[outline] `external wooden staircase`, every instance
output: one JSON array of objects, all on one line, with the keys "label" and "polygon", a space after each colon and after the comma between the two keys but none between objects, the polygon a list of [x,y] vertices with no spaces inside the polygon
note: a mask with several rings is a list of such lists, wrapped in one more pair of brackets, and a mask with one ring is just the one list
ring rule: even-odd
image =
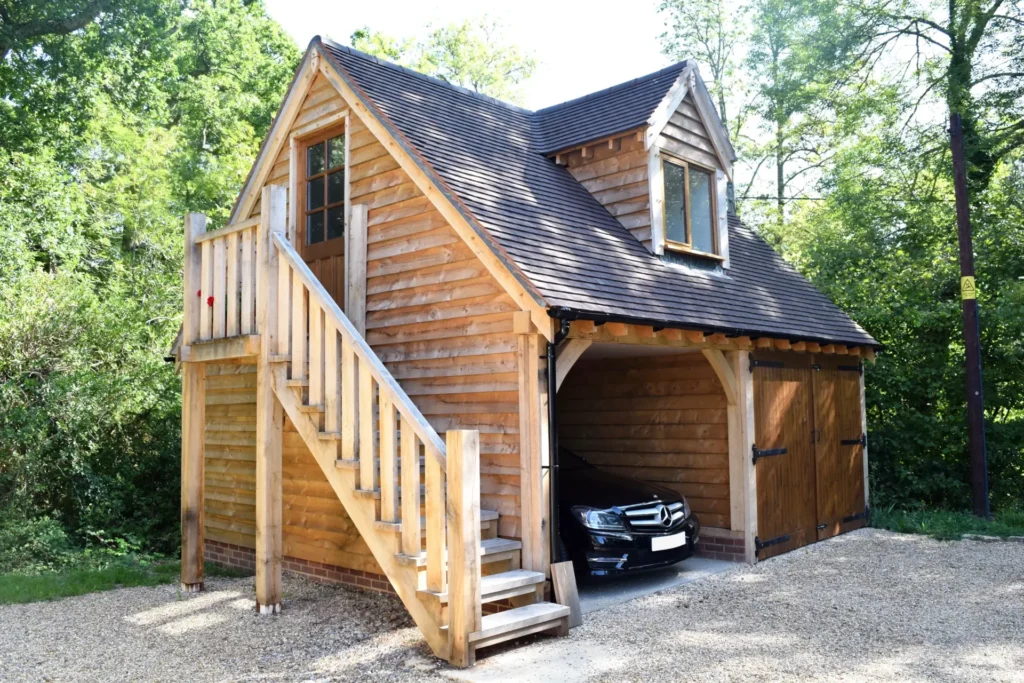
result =
[{"label": "external wooden staircase", "polygon": [[[229,269],[242,268],[241,310],[227,311],[228,323],[219,336],[255,331],[259,336],[257,440],[279,441],[283,412],[293,423],[376,560],[436,655],[458,666],[473,665],[476,649],[541,631],[567,635],[569,608],[543,601],[544,573],[520,569],[520,541],[496,537],[498,512],[480,509],[479,435],[477,431],[453,430],[442,440],[285,237],[280,187],[264,190],[262,223],[238,229],[242,237],[226,229],[193,251],[193,265],[206,285],[240,278]],[[265,464],[257,451],[257,497],[274,496],[274,477],[280,480],[280,465]],[[257,538],[257,602],[262,606],[260,572],[274,565],[273,551],[262,552]],[[482,604],[506,600],[520,606],[483,616]],[[255,281],[255,309],[247,327],[246,281]],[[200,319],[196,339],[216,337],[219,331]],[[269,516],[263,526],[280,533],[280,520]],[[241,244],[241,263],[231,263]],[[243,316],[232,331],[231,316]],[[255,264],[247,262],[248,244]],[[190,288],[188,261],[185,288]]]}]

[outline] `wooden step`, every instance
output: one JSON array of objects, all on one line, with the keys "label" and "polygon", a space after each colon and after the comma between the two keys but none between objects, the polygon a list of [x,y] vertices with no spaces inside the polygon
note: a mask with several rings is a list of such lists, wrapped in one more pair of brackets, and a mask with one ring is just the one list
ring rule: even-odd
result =
[{"label": "wooden step", "polygon": [[300,412],[308,414],[318,414],[324,412],[324,404],[303,404],[299,406]]},{"label": "wooden step", "polygon": [[[358,497],[372,499],[381,499],[381,491],[379,488],[370,490],[356,488],[353,493]],[[425,485],[420,485],[420,496],[422,501],[425,495],[426,490]],[[401,495],[402,487],[397,487],[399,496]]]},{"label": "wooden step", "polygon": [[350,460],[339,458],[335,460],[335,467],[339,469],[349,469],[358,470],[359,466],[359,461],[355,459]]},{"label": "wooden step", "polygon": [[287,387],[294,388],[305,388],[309,386],[309,379],[287,379],[285,383]]},{"label": "wooden step", "polygon": [[[492,562],[510,559],[511,554],[521,551],[522,545],[520,541],[503,538],[494,538],[481,540],[481,563],[486,564]],[[418,556],[413,556],[397,553],[395,556],[398,563],[408,566],[426,567],[426,552],[421,552]]]},{"label": "wooden step", "polygon": [[270,363],[290,363],[291,359],[290,354],[270,354],[269,359],[268,359]]},{"label": "wooden step", "polygon": [[[521,569],[517,569],[501,573],[482,576],[480,582],[482,602],[487,603],[535,592],[537,585],[544,583],[545,577],[544,573]],[[421,589],[420,594],[436,599],[440,602],[446,604],[448,600],[447,592],[437,593]]]},{"label": "wooden step", "polygon": [[476,648],[485,647],[535,633],[555,629],[559,629],[559,635],[568,635],[568,617],[570,613],[570,607],[547,602],[541,602],[484,616],[481,621],[481,629],[468,635],[468,641]]},{"label": "wooden step", "polygon": [[319,431],[317,436],[319,440],[326,441],[335,441],[341,439],[341,433],[336,431]]}]

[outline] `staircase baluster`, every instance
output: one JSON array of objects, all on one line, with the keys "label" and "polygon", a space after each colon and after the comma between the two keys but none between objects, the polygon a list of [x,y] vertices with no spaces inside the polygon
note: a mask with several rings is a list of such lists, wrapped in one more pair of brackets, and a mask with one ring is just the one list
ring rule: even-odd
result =
[{"label": "staircase baluster", "polygon": [[341,447],[341,458],[347,460],[355,460],[357,456],[358,433],[357,424],[357,412],[358,402],[356,357],[351,343],[348,338],[342,337],[341,376],[342,385],[341,398],[341,430],[342,434]]},{"label": "staircase baluster", "polygon": [[401,540],[402,552],[409,556],[419,556],[421,549],[420,497],[420,462],[418,440],[408,419],[403,415],[400,422],[401,474],[401,515],[402,531]]},{"label": "staircase baluster", "polygon": [[323,382],[323,313],[319,300],[313,292],[308,292],[309,326],[309,364],[308,373],[309,386],[308,390],[309,404],[314,405],[324,405]]},{"label": "staircase baluster", "polygon": [[240,331],[243,335],[253,334],[255,330],[253,315],[254,315],[254,285],[255,281],[253,268],[254,252],[254,243],[253,239],[254,227],[242,231],[240,239],[241,244],[240,263],[241,294]]},{"label": "staircase baluster", "polygon": [[445,550],[446,540],[446,495],[444,474],[433,452],[425,445],[426,528],[427,579],[427,590],[442,594],[446,588]]},{"label": "staircase baluster", "polygon": [[[291,347],[290,325],[291,321],[291,283],[294,278],[291,266],[283,257],[279,262],[277,293],[278,302],[277,309],[277,354],[288,355]],[[260,334],[267,331],[257,329]]]},{"label": "staircase baluster", "polygon": [[233,232],[227,236],[226,273],[226,336],[233,337],[239,335],[239,274],[238,270],[239,260],[239,232]]},{"label": "staircase baluster", "polygon": [[213,318],[212,329],[212,337],[216,339],[225,337],[226,308],[225,304],[227,279],[225,258],[226,238],[221,237],[213,240],[213,269],[212,314]]},{"label": "staircase baluster", "polygon": [[337,432],[340,427],[340,410],[339,391],[341,387],[338,335],[337,328],[331,321],[329,316],[325,316],[324,341],[324,379],[325,431],[330,432]]},{"label": "staircase baluster", "polygon": [[303,379],[307,378],[306,369],[307,316],[306,303],[306,290],[297,272],[293,269],[291,320],[291,379]]},{"label": "staircase baluster", "polygon": [[375,420],[374,399],[374,381],[367,364],[360,359],[359,366],[358,392],[359,396],[358,422],[359,426],[359,457],[360,487],[364,490],[376,489],[377,475],[374,453]]},{"label": "staircase baluster", "polygon": [[399,522],[398,511],[398,493],[397,489],[398,467],[396,436],[396,421],[394,404],[389,394],[382,390],[379,399],[380,421],[380,444],[379,448],[381,503],[381,520],[387,522]]}]

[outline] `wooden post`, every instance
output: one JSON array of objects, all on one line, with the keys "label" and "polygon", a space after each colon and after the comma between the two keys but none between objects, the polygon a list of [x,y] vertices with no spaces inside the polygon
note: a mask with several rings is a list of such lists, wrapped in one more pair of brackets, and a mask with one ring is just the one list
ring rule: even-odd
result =
[{"label": "wooden post", "polygon": [[[735,380],[735,390],[736,406],[729,405],[727,410],[730,466],[730,488],[732,529],[744,531],[744,556],[747,563],[752,564],[756,562],[755,538],[757,533],[757,511],[756,470],[752,460],[752,449],[754,442],[755,428],[753,375],[750,371],[750,351],[734,351],[726,354]],[[736,506],[736,498],[742,503]]]},{"label": "wooden post", "polygon": [[346,280],[344,312],[362,336],[366,334],[366,287],[368,208],[366,204],[356,204],[351,208],[350,229],[347,239],[345,259],[347,263],[345,276]]},{"label": "wooden post", "polygon": [[204,518],[203,511],[204,481],[205,379],[205,367],[204,363],[182,362],[182,440],[181,501],[181,533],[182,539],[181,562],[181,589],[186,592],[197,592],[203,590]]},{"label": "wooden post", "polygon": [[199,213],[188,213],[185,218],[185,249],[184,268],[183,313],[183,328],[182,347],[187,346],[198,340],[200,336],[200,314],[202,301],[201,294],[202,285],[201,274],[202,265],[200,248],[196,244],[195,239],[206,232],[206,215]]},{"label": "wooden post", "polygon": [[448,579],[450,664],[462,667],[472,666],[474,659],[473,651],[468,639],[470,634],[480,630],[482,617],[480,578],[480,487],[479,432],[474,430],[449,430],[446,435],[448,487],[447,517],[448,529]]},{"label": "wooden post", "polygon": [[546,448],[540,422],[546,417],[541,406],[541,371],[540,367],[541,339],[538,334],[519,334],[517,352],[519,401],[520,477],[520,486],[522,506],[522,523],[521,534],[522,542],[521,559],[522,569],[547,573],[544,526],[546,503],[543,493],[543,462]]},{"label": "wooden post", "polygon": [[862,368],[859,379],[859,394],[862,435],[864,436],[864,441],[862,447],[862,452],[864,503],[866,509],[870,509],[869,486],[868,442],[867,435],[866,399],[865,390],[865,373]]},{"label": "wooden post", "polygon": [[285,188],[278,186],[264,187],[261,205],[262,217],[258,242],[257,273],[257,328],[262,334],[257,372],[256,459],[256,609],[261,614],[279,613],[281,606],[282,500],[282,451],[283,409],[273,390],[271,374],[270,355],[276,347],[277,297],[274,289],[278,282],[277,271],[279,259],[271,234],[285,232],[287,194]]}]

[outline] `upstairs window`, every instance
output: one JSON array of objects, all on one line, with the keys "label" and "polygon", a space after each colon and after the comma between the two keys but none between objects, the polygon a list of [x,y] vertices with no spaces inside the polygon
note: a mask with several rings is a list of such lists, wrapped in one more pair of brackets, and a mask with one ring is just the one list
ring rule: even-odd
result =
[{"label": "upstairs window", "polygon": [[717,240],[714,172],[680,160],[663,158],[662,163],[664,183],[664,223],[666,246],[671,249],[692,251],[715,256],[720,255]]},{"label": "upstairs window", "polygon": [[345,146],[345,137],[343,133],[305,146],[305,167],[304,190],[305,200],[304,215],[305,245],[314,245],[343,237],[344,232]]}]

